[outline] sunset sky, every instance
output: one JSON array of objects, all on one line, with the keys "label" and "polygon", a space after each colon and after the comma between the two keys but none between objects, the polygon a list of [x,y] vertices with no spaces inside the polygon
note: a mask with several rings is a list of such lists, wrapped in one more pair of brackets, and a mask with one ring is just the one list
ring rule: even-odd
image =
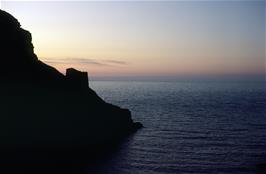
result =
[{"label": "sunset sky", "polygon": [[63,73],[67,67],[73,67],[88,72],[90,76],[169,76],[218,75],[265,75],[265,1],[208,1],[144,2],[138,1],[132,2],[34,2],[2,1],[1,8],[15,16],[20,22],[23,28],[30,31],[33,37],[34,50],[40,59],[49,64],[54,66]]}]

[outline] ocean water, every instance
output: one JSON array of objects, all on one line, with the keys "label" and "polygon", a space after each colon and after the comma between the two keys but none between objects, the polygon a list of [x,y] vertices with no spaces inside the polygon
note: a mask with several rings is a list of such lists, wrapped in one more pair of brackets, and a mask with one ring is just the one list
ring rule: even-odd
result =
[{"label": "ocean water", "polygon": [[257,166],[266,164],[266,83],[200,82],[145,82],[93,81],[89,84],[98,94],[108,102],[130,109],[134,120],[142,122],[145,127],[123,141],[116,152],[96,169],[93,173],[118,174],[154,174],[195,173],[199,174],[226,173],[238,174],[253,173],[258,173]]}]

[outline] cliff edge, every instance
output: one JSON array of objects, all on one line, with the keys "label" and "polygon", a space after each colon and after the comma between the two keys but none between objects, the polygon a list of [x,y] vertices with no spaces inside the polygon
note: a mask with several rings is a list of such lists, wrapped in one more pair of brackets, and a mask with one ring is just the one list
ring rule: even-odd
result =
[{"label": "cliff edge", "polygon": [[[43,63],[38,58],[34,53],[33,48],[31,34],[20,27],[20,23],[12,16],[4,11],[0,10],[1,42],[0,53],[0,113],[0,151],[4,153],[10,153],[6,156],[12,161],[16,158],[25,160],[25,158],[31,161],[35,160],[36,156],[41,156],[38,152],[55,152],[62,151],[62,153],[71,150],[73,153],[78,148],[83,154],[85,150],[90,155],[102,150],[110,145],[115,144],[124,137],[141,127],[141,123],[133,123],[130,111],[105,102],[88,86],[88,77],[86,72],[81,72],[72,68],[68,69],[65,76],[54,68]],[[28,151],[26,156],[22,157],[25,151]]]}]

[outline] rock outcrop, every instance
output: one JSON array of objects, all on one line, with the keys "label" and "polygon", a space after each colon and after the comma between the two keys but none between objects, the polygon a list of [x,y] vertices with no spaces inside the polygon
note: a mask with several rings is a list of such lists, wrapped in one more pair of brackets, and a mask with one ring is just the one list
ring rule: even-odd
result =
[{"label": "rock outcrop", "polygon": [[80,89],[85,89],[85,90],[87,89],[89,85],[88,80],[88,73],[86,72],[82,72],[77,70],[73,68],[68,68],[66,71],[66,77],[68,80],[71,85],[72,83],[73,88]]},{"label": "rock outcrop", "polygon": [[[31,34],[20,27],[20,23],[12,16],[4,11],[0,10],[0,36],[1,40],[0,55],[0,116],[0,152],[7,153],[7,155],[13,163],[15,158],[21,160],[19,164],[24,164],[26,157],[30,162],[26,162],[29,168],[40,165],[48,166],[43,160],[51,161],[55,157],[57,153],[62,152],[59,156],[68,153],[68,159],[73,159],[72,155],[76,155],[75,159],[80,157],[84,154],[93,158],[104,149],[118,142],[122,138],[140,128],[141,124],[132,122],[130,111],[105,102],[88,86],[88,78],[86,72],[80,72],[74,69],[67,69],[66,77],[54,68],[41,62],[34,53],[33,48]],[[36,161],[41,158],[42,162],[32,165],[31,162]],[[5,163],[10,160],[4,159]]]}]

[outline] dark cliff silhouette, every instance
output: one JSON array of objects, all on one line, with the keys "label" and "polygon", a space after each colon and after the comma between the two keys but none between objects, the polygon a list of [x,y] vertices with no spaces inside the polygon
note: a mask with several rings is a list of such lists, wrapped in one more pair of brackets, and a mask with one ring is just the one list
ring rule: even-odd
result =
[{"label": "dark cliff silhouette", "polygon": [[32,172],[37,173],[77,173],[75,165],[79,166],[87,160],[92,161],[101,154],[105,153],[107,149],[118,142],[124,137],[141,127],[141,123],[135,123],[132,121],[130,111],[107,103],[100,98],[93,90],[88,87],[88,77],[86,72],[81,72],[72,68],[68,69],[65,76],[52,67],[47,65],[40,61],[34,53],[33,48],[31,34],[20,27],[20,23],[12,16],[4,11],[0,10],[0,36],[1,34],[0,60],[0,154],[1,165],[0,170],[7,168],[10,173],[16,171],[28,173]]}]

